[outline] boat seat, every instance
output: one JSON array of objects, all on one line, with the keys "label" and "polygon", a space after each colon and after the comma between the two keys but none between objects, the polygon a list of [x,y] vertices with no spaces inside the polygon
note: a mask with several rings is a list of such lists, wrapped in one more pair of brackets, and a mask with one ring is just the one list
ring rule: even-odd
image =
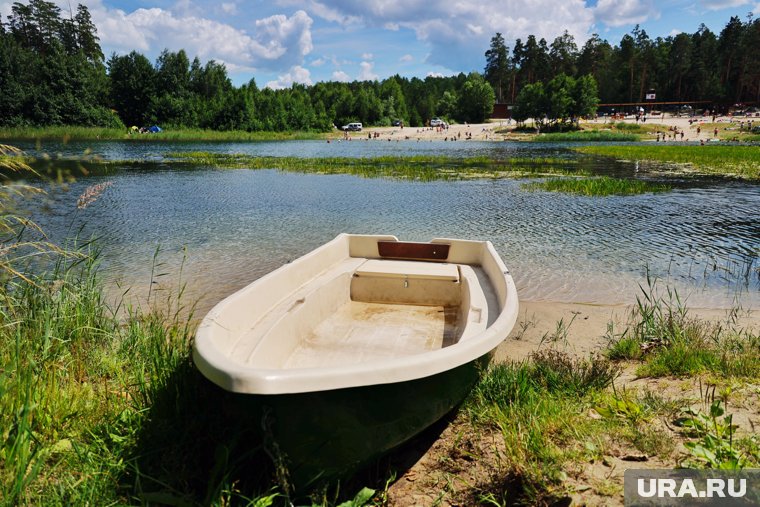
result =
[{"label": "boat seat", "polygon": [[459,271],[456,264],[409,261],[370,259],[359,266],[354,273],[355,276],[367,276],[387,278],[403,278],[423,280],[435,280],[459,282]]}]

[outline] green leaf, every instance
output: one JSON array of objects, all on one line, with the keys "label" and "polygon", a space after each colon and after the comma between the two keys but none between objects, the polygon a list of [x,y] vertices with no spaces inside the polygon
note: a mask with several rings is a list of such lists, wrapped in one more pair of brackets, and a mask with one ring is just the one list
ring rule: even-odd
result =
[{"label": "green leaf", "polygon": [[372,499],[376,492],[375,490],[365,487],[357,493],[357,495],[351,500],[338,505],[338,507],[362,507],[368,504],[371,499]]}]

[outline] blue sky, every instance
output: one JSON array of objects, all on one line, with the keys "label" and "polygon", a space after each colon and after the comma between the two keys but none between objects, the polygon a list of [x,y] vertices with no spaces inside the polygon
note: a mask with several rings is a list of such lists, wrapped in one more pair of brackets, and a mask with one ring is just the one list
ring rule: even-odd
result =
[{"label": "blue sky", "polygon": [[[639,23],[651,37],[666,36],[682,31],[693,33],[702,22],[717,33],[732,15],[760,14],[760,0],[354,0],[226,0],[219,2],[203,0],[141,0],[130,2],[119,0],[71,0],[70,4],[85,3],[92,14],[106,55],[137,50],[153,60],[165,48],[174,51],[184,48],[191,58],[197,55],[203,62],[213,59],[225,64],[234,83],[238,86],[254,77],[258,86],[282,87],[297,82],[311,84],[319,81],[381,79],[397,73],[404,76],[451,75],[459,72],[482,71],[490,39],[497,31],[503,34],[510,48],[515,39],[533,34],[551,41],[565,30],[573,34],[579,47],[595,32],[615,45]],[[0,12],[5,18],[10,12],[12,1],[0,0]],[[55,0],[66,13],[69,8],[69,0]]]}]

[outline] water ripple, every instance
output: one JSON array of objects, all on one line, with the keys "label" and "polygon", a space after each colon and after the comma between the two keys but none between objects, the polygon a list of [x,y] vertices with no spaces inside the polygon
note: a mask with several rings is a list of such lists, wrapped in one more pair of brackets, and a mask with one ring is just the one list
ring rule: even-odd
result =
[{"label": "water ripple", "polygon": [[[494,180],[425,183],[361,178],[345,175],[320,176],[266,171],[204,169],[185,171],[161,170],[120,171],[107,177],[115,183],[92,206],[76,211],[76,199],[86,186],[105,180],[94,176],[71,185],[70,191],[51,194],[50,211],[35,217],[54,238],[61,239],[73,232],[102,237],[104,273],[111,279],[142,290],[151,278],[153,252],[161,246],[161,269],[169,273],[160,283],[176,287],[180,264],[191,295],[202,299],[202,308],[259,276],[329,240],[340,232],[395,234],[405,240],[427,240],[433,237],[460,237],[491,240],[513,272],[522,299],[606,303],[630,303],[648,272],[688,291],[693,305],[729,306],[737,295],[752,303],[760,300],[760,185],[725,182],[696,183],[665,194],[624,197],[591,198],[521,190],[522,181]],[[208,149],[280,155],[296,152],[309,157],[336,149],[322,142],[286,143],[210,144]],[[452,143],[462,156],[477,154],[501,155],[538,149],[510,143]],[[383,143],[345,143],[338,155],[368,155],[367,149],[390,153]],[[442,143],[418,143],[414,152],[440,153]],[[149,146],[151,151],[176,150],[176,145]],[[118,145],[104,150],[135,150],[140,147]]]}]

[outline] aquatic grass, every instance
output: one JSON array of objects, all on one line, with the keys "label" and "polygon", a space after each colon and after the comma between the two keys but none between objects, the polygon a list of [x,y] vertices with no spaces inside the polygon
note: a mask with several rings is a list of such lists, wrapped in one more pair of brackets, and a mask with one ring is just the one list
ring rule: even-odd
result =
[{"label": "aquatic grass", "polygon": [[523,184],[523,188],[533,191],[541,190],[552,192],[560,192],[586,196],[637,195],[647,193],[657,193],[671,191],[671,186],[664,184],[644,180],[627,178],[627,179],[602,176],[590,178],[553,178],[542,181]]},{"label": "aquatic grass", "polygon": [[224,141],[231,142],[283,140],[301,140],[324,139],[327,134],[315,132],[268,132],[222,131],[184,128],[176,129],[169,128],[157,133],[133,133],[126,129],[68,126],[50,126],[46,127],[17,127],[0,129],[0,140],[29,140],[52,141],[101,141],[124,140],[138,142],[177,141]]},{"label": "aquatic grass", "polygon": [[717,174],[737,177],[745,179],[756,180],[760,179],[760,147],[754,146],[742,146],[659,145],[635,146],[585,146],[574,149],[581,153],[614,158],[618,160],[643,161],[663,163],[686,166],[698,172],[706,174]]},{"label": "aquatic grass", "polygon": [[480,178],[520,177],[526,175],[585,174],[577,165],[577,161],[558,158],[520,158],[494,159],[487,157],[407,156],[353,157],[327,157],[313,158],[291,157],[259,157],[250,155],[203,152],[175,152],[167,154],[168,163],[182,163],[227,168],[274,169],[291,172],[330,174],[349,174],[372,178],[380,177],[426,181]]}]

